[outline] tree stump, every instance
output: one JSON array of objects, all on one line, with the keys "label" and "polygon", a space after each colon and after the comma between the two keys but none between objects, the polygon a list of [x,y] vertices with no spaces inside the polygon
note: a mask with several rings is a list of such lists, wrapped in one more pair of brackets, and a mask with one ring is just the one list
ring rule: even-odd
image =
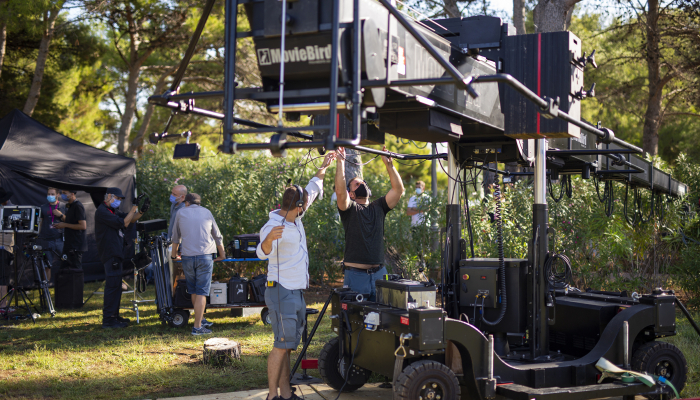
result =
[{"label": "tree stump", "polygon": [[203,360],[204,364],[208,364],[214,366],[221,366],[230,365],[233,359],[240,360],[241,356],[241,348],[239,343],[226,338],[210,338],[204,342]]}]

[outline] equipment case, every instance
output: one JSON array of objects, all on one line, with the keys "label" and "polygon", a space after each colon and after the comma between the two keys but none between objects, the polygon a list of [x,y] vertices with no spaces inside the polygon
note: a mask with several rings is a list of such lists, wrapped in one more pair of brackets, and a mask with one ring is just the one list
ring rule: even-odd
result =
[{"label": "equipment case", "polygon": [[231,304],[248,302],[248,279],[238,276],[234,276],[229,280],[228,287],[228,300]]}]

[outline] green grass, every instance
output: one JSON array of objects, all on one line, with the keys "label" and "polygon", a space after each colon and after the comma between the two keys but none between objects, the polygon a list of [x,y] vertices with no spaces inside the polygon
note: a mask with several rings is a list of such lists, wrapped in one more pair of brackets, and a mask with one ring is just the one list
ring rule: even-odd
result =
[{"label": "green grass", "polygon": [[[207,312],[207,318],[214,323],[211,336],[191,336],[191,322],[187,328],[172,328],[162,324],[158,319],[153,302],[140,305],[141,323],[136,325],[134,312],[123,310],[121,315],[133,319],[129,328],[105,330],[101,328],[102,297],[96,294],[81,310],[59,310],[53,319],[46,313],[34,324],[29,320],[11,324],[4,321],[0,327],[0,398],[27,399],[51,398],[56,399],[136,399],[193,395],[263,388],[267,386],[267,357],[272,347],[271,328],[263,325],[258,315],[247,317],[231,317],[229,310]],[[227,368],[213,368],[202,364],[202,343],[209,337],[226,337],[240,342],[242,351],[242,360]],[[329,323],[325,321],[321,326],[309,351],[310,357],[317,357],[324,343],[333,336]],[[99,283],[89,283],[85,289],[86,296],[99,287]],[[143,297],[151,300],[155,297],[153,287],[149,286]],[[130,306],[131,294],[124,294],[122,300],[122,306]],[[315,323],[315,316],[309,316],[309,325]],[[321,309],[321,303],[308,306]]]},{"label": "green grass", "polygon": [[[131,326],[125,329],[107,330],[100,328],[102,297],[96,295],[80,310],[59,310],[55,318],[44,315],[34,324],[27,320],[14,323],[0,322],[0,398],[25,399],[136,399],[183,396],[246,390],[266,387],[267,356],[272,347],[271,328],[263,325],[258,315],[232,318],[228,310],[207,313],[207,318],[215,324],[213,337],[228,337],[242,344],[242,360],[229,367],[213,368],[202,364],[202,344],[209,336],[197,337],[190,335],[191,323],[185,328],[171,328],[162,324],[157,317],[154,303],[141,304],[141,324],[135,324],[134,312],[122,311],[122,315],[133,319]],[[686,319],[680,313],[677,319],[679,335],[666,339],[682,350],[688,362],[689,372],[687,385],[681,397],[700,397],[700,340]],[[325,342],[334,336],[325,317],[309,350],[310,357],[316,358]],[[307,292],[309,307],[321,309],[325,294],[316,295]],[[99,287],[99,283],[89,283],[85,289],[86,296]],[[155,298],[153,288],[149,286],[143,297],[151,299]],[[130,306],[131,294],[124,294],[122,306]],[[310,325],[314,324],[316,315],[308,317]],[[318,376],[317,371],[311,371],[312,375]]]}]

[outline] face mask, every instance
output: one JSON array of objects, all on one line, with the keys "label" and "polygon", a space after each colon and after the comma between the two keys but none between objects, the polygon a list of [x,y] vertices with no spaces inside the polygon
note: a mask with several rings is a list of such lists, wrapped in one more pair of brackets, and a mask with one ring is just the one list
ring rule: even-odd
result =
[{"label": "face mask", "polygon": [[176,204],[178,201],[176,196],[175,198],[175,196],[171,194],[169,199],[172,204]]},{"label": "face mask", "polygon": [[50,203],[54,203],[56,200],[56,196],[52,196],[48,195],[47,198],[48,202]]},{"label": "face mask", "polygon": [[299,221],[303,215],[304,215],[305,211],[303,208],[302,211],[296,216],[295,221]]},{"label": "face mask", "polygon": [[67,195],[65,194],[61,194],[61,199],[64,201],[68,201],[69,199]]},{"label": "face mask", "polygon": [[368,192],[367,187],[365,183],[363,183],[359,186],[358,186],[354,192],[356,198],[364,198],[368,197]]},{"label": "face mask", "polygon": [[121,203],[121,200],[117,199],[115,199],[111,204],[110,202],[110,206],[115,209],[119,207]]},{"label": "face mask", "polygon": [[415,190],[417,195],[420,195],[422,193],[422,189],[418,188],[416,188],[416,190]]}]

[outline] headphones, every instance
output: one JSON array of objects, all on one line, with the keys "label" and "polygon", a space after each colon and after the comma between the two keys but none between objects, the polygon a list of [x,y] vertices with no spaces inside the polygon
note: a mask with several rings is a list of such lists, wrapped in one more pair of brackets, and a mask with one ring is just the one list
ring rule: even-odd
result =
[{"label": "headphones", "polygon": [[299,200],[293,203],[296,207],[303,207],[304,205],[303,196],[303,192],[300,186],[296,184],[293,185],[297,193]]},{"label": "headphones", "polygon": [[[372,194],[371,190],[365,180],[360,179],[367,189],[368,195],[367,197],[369,198],[373,195]],[[351,192],[350,185],[350,183],[348,183],[347,186],[347,191],[350,192]],[[353,180],[349,181],[352,182],[352,181]],[[353,179],[354,181],[354,178]]]}]

